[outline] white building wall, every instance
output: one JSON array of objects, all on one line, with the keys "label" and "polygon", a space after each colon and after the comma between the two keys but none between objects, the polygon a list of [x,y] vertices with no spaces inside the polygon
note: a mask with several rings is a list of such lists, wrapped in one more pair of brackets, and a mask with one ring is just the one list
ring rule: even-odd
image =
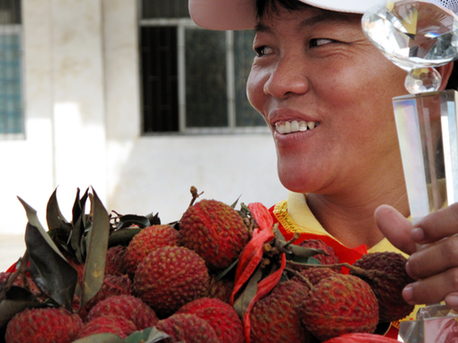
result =
[{"label": "white building wall", "polygon": [[230,204],[238,198],[245,203],[259,201],[269,206],[286,197],[286,192],[277,180],[274,146],[270,134],[259,134],[188,136],[173,135],[142,137],[140,133],[140,93],[139,89],[136,0],[23,0],[26,137],[20,140],[0,140],[0,152],[2,160],[0,175],[0,234],[23,234],[26,222],[25,213],[15,196],[19,196],[37,210],[41,221],[45,225],[45,209],[48,198],[57,186],[59,202],[66,218],[71,220],[71,210],[77,186],[83,190],[92,185],[108,209],[123,213],[145,214],[158,211],[163,222],[177,220],[189,204],[190,198],[189,188],[192,184],[205,193],[201,197],[218,199]]}]

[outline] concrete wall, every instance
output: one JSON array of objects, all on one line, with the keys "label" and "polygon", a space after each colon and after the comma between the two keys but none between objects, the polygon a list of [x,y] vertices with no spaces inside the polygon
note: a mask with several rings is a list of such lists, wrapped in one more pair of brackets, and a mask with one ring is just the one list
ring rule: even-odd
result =
[{"label": "concrete wall", "polygon": [[217,199],[230,204],[238,198],[245,203],[257,201],[270,205],[286,197],[286,192],[278,182],[274,148],[270,134],[262,134],[141,137],[140,132],[140,118],[136,0],[23,0],[23,16],[26,137],[18,140],[0,140],[1,169],[0,174],[0,234],[23,234],[26,222],[25,212],[15,196],[19,196],[37,210],[41,221],[45,225],[45,209],[48,198],[57,186],[59,203],[67,219],[71,219],[71,210],[77,186],[83,190],[92,185],[109,211],[142,214],[158,212],[163,222],[178,220],[190,201],[189,187],[193,185],[204,192],[203,197]]}]

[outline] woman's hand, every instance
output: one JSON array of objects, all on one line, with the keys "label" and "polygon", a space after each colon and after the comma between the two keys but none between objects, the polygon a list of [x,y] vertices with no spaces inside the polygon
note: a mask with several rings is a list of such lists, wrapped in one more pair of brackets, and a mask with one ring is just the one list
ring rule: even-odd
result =
[{"label": "woman's hand", "polygon": [[[407,273],[417,281],[405,287],[403,291],[403,297],[409,304],[429,304],[438,303],[445,300],[447,306],[458,311],[458,202],[446,208],[439,210],[424,217],[413,226],[411,222],[390,206],[382,205],[375,212],[375,217],[378,227],[391,243],[399,249],[411,255],[406,266]],[[417,251],[417,244],[422,245]]]}]

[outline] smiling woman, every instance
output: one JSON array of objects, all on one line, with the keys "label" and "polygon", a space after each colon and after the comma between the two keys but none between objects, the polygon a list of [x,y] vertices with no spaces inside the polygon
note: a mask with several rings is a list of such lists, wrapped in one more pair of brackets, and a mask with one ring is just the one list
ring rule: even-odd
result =
[{"label": "smiling woman", "polygon": [[[458,290],[454,281],[458,278],[458,252],[450,248],[457,244],[458,227],[452,219],[458,217],[458,207],[453,205],[426,217],[413,228],[408,218],[410,214],[392,104],[392,97],[408,94],[403,84],[407,73],[393,64],[365,37],[361,25],[361,17],[366,10],[378,4],[379,0],[320,0],[190,0],[190,15],[199,26],[214,30],[234,30],[255,29],[253,48],[256,53],[247,84],[247,93],[251,104],[263,117],[271,131],[276,146],[278,174],[282,183],[290,192],[287,200],[279,203],[271,209],[274,221],[278,222],[286,240],[296,233],[301,233],[299,241],[322,238],[340,252],[340,261],[353,262],[364,253],[390,251],[411,255],[405,269],[411,277],[422,280],[408,285],[403,292],[404,299],[411,304],[418,304],[445,301],[450,306],[458,309]],[[453,62],[436,68],[442,76],[441,90],[445,89],[453,69]],[[416,243],[434,243],[425,249],[416,253]],[[438,257],[446,250],[448,259]]]}]

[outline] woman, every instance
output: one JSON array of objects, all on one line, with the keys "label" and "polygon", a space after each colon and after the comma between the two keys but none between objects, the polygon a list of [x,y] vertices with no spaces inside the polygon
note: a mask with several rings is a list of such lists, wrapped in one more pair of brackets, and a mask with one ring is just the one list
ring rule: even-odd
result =
[{"label": "woman", "polygon": [[[458,203],[427,216],[413,227],[409,219],[409,209],[393,113],[392,98],[407,93],[404,86],[405,72],[391,63],[365,37],[361,28],[361,14],[379,2],[378,0],[259,0],[256,5],[254,0],[190,0],[190,13],[196,23],[205,28],[219,30],[256,29],[253,46],[256,53],[247,85],[248,98],[255,109],[262,114],[274,137],[277,152],[279,177],[283,185],[291,192],[287,201],[276,205],[273,211],[276,218],[287,230],[303,232],[304,237],[322,236],[335,242],[335,246],[348,254],[364,252],[365,247],[370,251],[402,251],[410,256],[406,270],[417,281],[403,289],[403,298],[411,304],[435,303],[444,300],[449,307],[458,309],[458,236]],[[453,69],[453,62],[437,68],[442,76],[441,89],[445,89]],[[416,243],[431,244],[416,253]]]}]

